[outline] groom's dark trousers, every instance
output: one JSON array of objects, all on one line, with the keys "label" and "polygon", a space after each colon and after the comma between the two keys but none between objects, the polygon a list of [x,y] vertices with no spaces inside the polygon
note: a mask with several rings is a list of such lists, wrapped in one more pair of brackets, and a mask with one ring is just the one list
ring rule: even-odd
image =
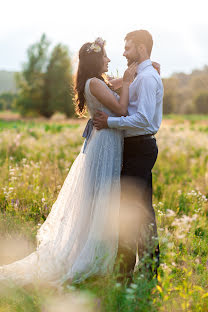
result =
[{"label": "groom's dark trousers", "polygon": [[136,260],[136,255],[138,252],[139,263],[143,263],[143,269],[152,274],[149,276],[157,275],[157,269],[159,265],[159,246],[155,213],[152,204],[152,169],[156,161],[158,153],[158,149],[154,135],[141,135],[143,136],[128,137],[124,139],[124,143],[123,164],[121,176],[121,199],[119,237],[119,242],[117,260],[121,259],[121,254],[123,260],[120,264],[120,272],[130,277],[132,276]]}]

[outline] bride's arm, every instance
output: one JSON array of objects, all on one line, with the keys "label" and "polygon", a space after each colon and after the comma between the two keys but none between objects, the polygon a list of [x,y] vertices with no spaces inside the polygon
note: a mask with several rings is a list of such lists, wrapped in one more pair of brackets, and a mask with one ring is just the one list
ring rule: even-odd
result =
[{"label": "bride's arm", "polygon": [[119,101],[112,93],[99,79],[95,78],[92,78],[90,82],[90,90],[91,92],[97,99],[100,102],[106,107],[113,112],[118,116],[125,116],[127,115],[127,111],[129,94],[129,87],[130,83],[127,82],[123,84],[122,91]]},{"label": "bride's arm", "polygon": [[99,79],[95,78],[91,79],[90,84],[90,90],[93,95],[105,106],[111,110],[113,112],[119,116],[123,116],[127,115],[127,111],[129,100],[129,86],[133,79],[136,71],[137,65],[137,63],[133,63],[135,64],[130,65],[128,69],[125,72],[123,78],[123,83],[120,98],[119,100],[113,95],[109,88],[106,87]]},{"label": "bride's arm", "polygon": [[114,90],[116,90],[122,87],[123,82],[123,78],[114,78],[116,79],[112,79],[111,78],[110,83],[112,86]]}]

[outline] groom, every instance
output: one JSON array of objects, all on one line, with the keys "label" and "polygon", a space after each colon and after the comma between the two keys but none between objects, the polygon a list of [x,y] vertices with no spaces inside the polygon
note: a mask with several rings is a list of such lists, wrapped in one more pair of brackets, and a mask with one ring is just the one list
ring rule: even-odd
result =
[{"label": "groom", "polygon": [[158,132],[162,119],[163,85],[159,74],[153,67],[150,59],[153,43],[151,34],[145,30],[137,30],[127,34],[125,38],[125,50],[123,55],[127,58],[128,66],[134,61],[138,62],[137,74],[129,89],[129,97],[128,116],[124,117],[108,117],[108,115],[99,111],[93,119],[93,123],[97,130],[108,128],[124,130],[124,142],[123,165],[121,176],[121,200],[119,242],[117,260],[122,256],[123,261],[120,266],[120,273],[124,273],[127,277],[132,278],[137,254],[139,258],[140,272],[146,272],[152,278],[155,274],[157,278],[157,269],[159,266],[159,247],[155,214],[152,204],[152,169],[157,158],[158,150],[154,135]]}]

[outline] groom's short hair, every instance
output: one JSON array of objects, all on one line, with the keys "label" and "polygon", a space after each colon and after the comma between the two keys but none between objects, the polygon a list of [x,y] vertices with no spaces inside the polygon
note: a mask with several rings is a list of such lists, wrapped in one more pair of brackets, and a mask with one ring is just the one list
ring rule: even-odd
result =
[{"label": "groom's short hair", "polygon": [[141,44],[141,43],[145,45],[146,48],[149,55],[150,56],[151,54],[153,43],[152,35],[146,30],[138,30],[130,32],[126,35],[125,40],[132,40],[135,44],[136,45]]}]

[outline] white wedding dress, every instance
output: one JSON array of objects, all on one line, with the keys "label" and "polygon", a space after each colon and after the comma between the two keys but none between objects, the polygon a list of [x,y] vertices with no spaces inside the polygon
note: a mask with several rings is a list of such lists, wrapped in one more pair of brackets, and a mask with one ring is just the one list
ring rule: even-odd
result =
[{"label": "white wedding dress", "polygon": [[[120,176],[122,159],[123,133],[117,130],[105,129],[98,131],[94,127],[89,138],[85,141],[79,154],[75,160],[66,178],[58,196],[47,218],[38,231],[37,236],[37,250],[26,257],[18,261],[0,267],[0,282],[11,281],[20,285],[25,285],[39,281],[59,286],[68,280],[78,283],[90,276],[95,275],[103,275],[112,271],[118,247],[118,233],[120,197]],[[97,109],[105,112],[111,116],[116,116],[105,107],[91,94],[89,86],[90,79],[88,79],[85,86],[85,97],[89,113],[92,118]],[[111,91],[116,96],[116,92]]]}]

